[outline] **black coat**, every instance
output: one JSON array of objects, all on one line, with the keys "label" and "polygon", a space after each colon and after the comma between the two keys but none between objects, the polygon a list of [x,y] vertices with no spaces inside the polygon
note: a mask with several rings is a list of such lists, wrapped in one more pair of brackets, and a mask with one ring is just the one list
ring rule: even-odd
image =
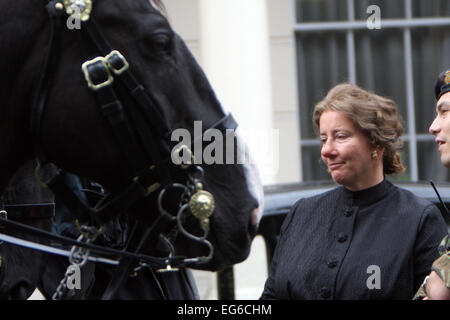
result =
[{"label": "black coat", "polygon": [[295,204],[286,218],[281,229],[280,238],[272,261],[269,274],[261,299],[411,299],[425,277],[430,271],[431,264],[438,256],[437,246],[447,232],[446,224],[438,208],[431,203],[414,195],[409,191],[399,188],[385,180],[381,183],[363,191],[352,192],[342,186],[317,196],[300,200]]}]

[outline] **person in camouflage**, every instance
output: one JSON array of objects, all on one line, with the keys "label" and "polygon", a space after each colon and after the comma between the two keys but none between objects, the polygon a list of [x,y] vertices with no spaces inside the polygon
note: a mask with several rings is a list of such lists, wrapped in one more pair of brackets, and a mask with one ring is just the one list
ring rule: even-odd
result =
[{"label": "person in camouflage", "polygon": [[[439,150],[441,154],[441,162],[445,167],[450,168],[450,68],[441,73],[435,83],[435,96],[437,101],[436,110],[437,114],[428,131],[434,135],[439,146]],[[414,297],[416,300],[420,299],[441,300],[443,299],[450,300],[450,235],[448,234],[441,242],[439,248],[440,257],[433,262],[430,275],[426,277],[421,287]]]},{"label": "person in camouflage", "polygon": [[434,262],[432,266],[432,271],[435,272],[439,279],[437,279],[436,284],[429,283],[427,294],[430,299],[438,298],[450,300],[450,237],[448,234],[443,240],[441,244],[440,249],[441,257]]},{"label": "person in camouflage", "polygon": [[434,261],[431,268],[432,272],[425,279],[421,287],[415,295],[413,300],[450,300],[450,237],[448,234],[442,241],[439,247],[440,258]]}]

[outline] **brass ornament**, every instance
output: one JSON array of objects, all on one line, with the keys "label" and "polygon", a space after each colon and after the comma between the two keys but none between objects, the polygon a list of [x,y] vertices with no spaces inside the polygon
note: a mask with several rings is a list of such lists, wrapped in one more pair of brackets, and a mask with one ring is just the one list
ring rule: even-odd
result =
[{"label": "brass ornament", "polygon": [[212,214],[214,210],[215,206],[214,198],[210,192],[203,190],[199,190],[193,194],[189,202],[189,207],[192,214],[201,221],[209,218]]},{"label": "brass ornament", "polygon": [[445,84],[450,84],[450,70],[448,70],[445,72],[445,76],[444,80]]},{"label": "brass ornament", "polygon": [[59,11],[62,11],[64,9],[64,5],[61,3],[59,2],[55,4],[55,9]]},{"label": "brass ornament", "polygon": [[79,13],[81,21],[85,21],[89,20],[92,9],[92,1],[94,0],[63,0],[64,6],[66,10],[66,12],[69,16],[74,15],[78,15]]}]

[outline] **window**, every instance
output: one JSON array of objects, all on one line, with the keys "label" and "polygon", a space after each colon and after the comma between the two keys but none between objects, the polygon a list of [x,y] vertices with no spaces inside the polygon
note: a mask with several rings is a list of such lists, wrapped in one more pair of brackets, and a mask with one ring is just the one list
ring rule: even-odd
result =
[{"label": "window", "polygon": [[[414,181],[423,180],[450,181],[449,171],[440,164],[440,156],[435,145],[433,136],[428,133],[428,128],[434,117],[435,102],[433,92],[433,84],[438,73],[450,66],[450,0],[293,0],[296,14],[294,29],[296,42],[300,125],[300,145],[302,157],[302,171],[304,181],[331,179],[320,161],[320,146],[312,122],[312,112],[315,104],[335,85],[344,81],[355,83],[366,89],[394,99],[398,106],[403,119],[404,129],[402,159],[407,168],[406,172],[400,175],[394,175],[389,179],[410,180]],[[381,20],[381,29],[368,29],[366,22],[371,13],[367,13],[367,8],[371,5],[376,5],[380,8]]]}]

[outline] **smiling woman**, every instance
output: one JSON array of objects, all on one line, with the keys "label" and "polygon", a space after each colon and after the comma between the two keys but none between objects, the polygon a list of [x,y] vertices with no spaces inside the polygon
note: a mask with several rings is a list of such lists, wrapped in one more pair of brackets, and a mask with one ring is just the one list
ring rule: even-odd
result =
[{"label": "smiling woman", "polygon": [[316,105],[314,110],[313,121],[317,128],[321,128],[320,122],[322,114],[327,111],[334,111],[339,112],[353,122],[355,128],[360,130],[367,138],[371,146],[377,154],[379,158],[383,160],[383,170],[385,174],[402,173],[405,169],[402,163],[398,150],[402,145],[401,135],[403,131],[403,128],[396,104],[393,100],[368,92],[356,86],[345,83],[337,86],[330,90],[326,97]]},{"label": "smiling woman", "polygon": [[446,225],[437,207],[405,190],[394,185],[385,179],[386,174],[399,173],[404,170],[398,151],[402,129],[396,104],[391,100],[366,91],[354,85],[345,83],[332,88],[324,99],[315,105],[314,119],[322,144],[321,156],[333,178],[341,186],[316,196],[303,199],[294,204],[281,229],[279,242],[272,261],[262,298],[297,299],[411,299],[437,256],[439,242],[446,233]]},{"label": "smiling woman", "polygon": [[329,172],[332,174],[333,180],[351,190],[360,190],[377,184],[384,179],[382,158],[378,153],[385,151],[373,149],[363,131],[354,125],[352,121],[345,114],[335,111],[325,111],[320,118],[320,139],[322,143],[322,148],[321,153],[323,161],[327,164]]}]

